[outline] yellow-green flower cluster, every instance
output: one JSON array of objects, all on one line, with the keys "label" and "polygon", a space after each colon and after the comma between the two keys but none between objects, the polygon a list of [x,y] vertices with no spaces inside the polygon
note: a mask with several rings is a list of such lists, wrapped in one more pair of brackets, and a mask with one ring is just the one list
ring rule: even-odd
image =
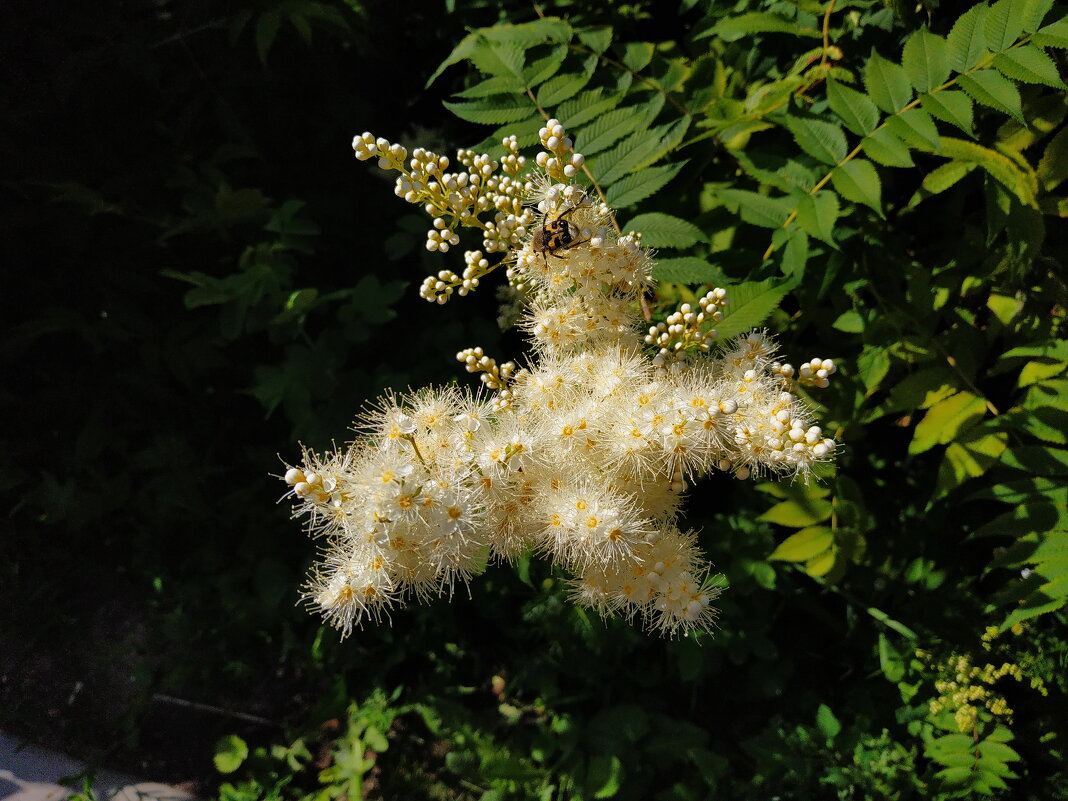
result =
[{"label": "yellow-green flower cluster", "polygon": [[[1021,683],[1027,682],[1032,689],[1045,696],[1048,692],[1041,677],[1027,675],[1024,666],[1015,662],[1002,662],[999,666],[989,662],[982,665],[974,664],[970,655],[953,654],[938,662],[929,652],[918,650],[916,656],[935,669],[938,675],[934,683],[938,696],[929,702],[930,714],[936,716],[950,711],[960,733],[972,733],[978,724],[983,710],[995,719],[1011,723],[1014,712],[1003,695],[995,689],[996,683],[1007,676]],[[997,627],[989,627],[983,635],[982,642],[984,649],[989,651],[998,631]]]}]

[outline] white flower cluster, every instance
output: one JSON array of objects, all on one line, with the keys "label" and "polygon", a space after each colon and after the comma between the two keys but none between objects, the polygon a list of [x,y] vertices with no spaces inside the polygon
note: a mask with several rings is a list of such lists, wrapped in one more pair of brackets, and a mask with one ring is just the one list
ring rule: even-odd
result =
[{"label": "white flower cluster", "polygon": [[[513,244],[512,282],[526,286],[530,300],[523,323],[538,357],[530,367],[500,364],[475,347],[457,354],[470,372],[481,372],[487,396],[452,387],[387,398],[363,419],[357,441],[324,456],[306,451],[302,465],[290,467],[284,477],[311,532],[327,542],[304,593],[309,604],[346,634],[367,619],[378,621],[403,601],[450,593],[494,560],[510,561],[530,551],[545,556],[571,574],[572,599],[605,615],[619,613],[665,635],[712,627],[719,585],[692,534],[680,528],[680,506],[689,483],[716,469],[743,478],[763,473],[807,477],[814,463],[829,458],[835,448],[791,389],[793,368],[772,361],[774,345],[761,331],[736,339],[713,357],[704,325],[721,319],[727,293],[717,288],[700,300],[700,312],[684,307],[644,339],[661,351],[656,357],[644,350],[636,302],[651,283],[651,260],[635,237],[617,234],[607,211],[576,186],[544,177],[529,184],[537,214],[528,220],[522,240]],[[401,162],[397,146],[357,137],[366,153]],[[553,120],[541,137],[563,154],[571,145]],[[807,371],[830,373],[834,365],[814,359]],[[440,163],[424,152],[421,164]]]}]

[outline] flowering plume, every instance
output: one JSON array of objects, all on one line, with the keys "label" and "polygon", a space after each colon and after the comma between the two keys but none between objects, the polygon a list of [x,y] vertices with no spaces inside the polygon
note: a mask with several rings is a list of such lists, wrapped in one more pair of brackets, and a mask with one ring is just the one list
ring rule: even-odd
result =
[{"label": "flowering plume", "polygon": [[[507,154],[500,163],[464,150],[458,155],[463,171],[449,172],[449,159],[418,148],[407,162],[404,148],[366,133],[353,141],[357,157],[399,172],[395,193],[432,215],[426,248],[443,252],[459,242],[458,227],[480,227],[485,251],[469,251],[462,276],[445,270],[425,280],[420,294],[439,303],[474,290],[487,273],[505,263],[510,284],[524,289],[528,302],[521,324],[537,356],[530,366],[499,365],[476,347],[457,354],[469,372],[480,372],[486,396],[454,388],[428,389],[385,399],[361,421],[357,441],[326,455],[309,453],[284,476],[312,535],[325,538],[323,554],[305,588],[305,600],[345,634],[368,618],[377,622],[399,603],[453,592],[492,560],[510,561],[527,552],[539,553],[571,574],[571,599],[604,615],[618,613],[664,635],[712,627],[719,586],[692,533],[679,528],[680,506],[689,483],[716,469],[743,479],[763,473],[807,477],[814,463],[829,458],[834,449],[794,391],[793,368],[773,361],[774,345],[761,331],[731,341],[716,357],[708,354],[728,293],[717,288],[640,334],[639,300],[652,285],[652,259],[637,235],[616,231],[610,210],[572,181],[584,164],[560,125],[552,119],[542,131],[537,176],[529,179],[514,137],[503,140]],[[800,382],[824,386],[835,365],[817,359],[802,366]]]}]

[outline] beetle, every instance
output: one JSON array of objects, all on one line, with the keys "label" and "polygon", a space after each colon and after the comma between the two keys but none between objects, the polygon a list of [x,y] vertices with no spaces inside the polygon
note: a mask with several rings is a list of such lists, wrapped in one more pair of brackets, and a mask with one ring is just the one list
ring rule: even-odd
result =
[{"label": "beetle", "polygon": [[546,260],[548,255],[563,259],[558,252],[568,250],[590,240],[575,241],[579,230],[565,218],[578,207],[574,205],[554,220],[546,218],[541,227],[534,232],[531,244],[532,250],[536,253],[541,253]]}]

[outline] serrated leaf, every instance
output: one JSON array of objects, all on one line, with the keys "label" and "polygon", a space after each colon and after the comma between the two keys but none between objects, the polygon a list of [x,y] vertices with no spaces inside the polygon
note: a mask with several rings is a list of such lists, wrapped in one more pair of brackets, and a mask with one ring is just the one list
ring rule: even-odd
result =
[{"label": "serrated leaf", "polygon": [[997,55],[993,63],[994,67],[1006,77],[1027,83],[1042,84],[1059,89],[1066,87],[1053,61],[1044,51],[1033,45],[1028,45],[1009,50]]},{"label": "serrated leaf", "polygon": [[590,76],[581,73],[577,74],[560,74],[542,84],[537,93],[537,101],[539,106],[543,108],[551,108],[569,99],[580,92],[590,80]]},{"label": "serrated leaf", "polygon": [[999,0],[990,7],[985,19],[983,29],[987,48],[994,52],[998,52],[1007,48],[1014,43],[1022,32],[1023,20],[1019,12],[1021,3],[1017,0]]},{"label": "serrated leaf", "polygon": [[977,163],[990,175],[1011,191],[1020,195],[1021,172],[1013,161],[1003,154],[968,141],[950,137],[941,137],[941,154],[956,160]]},{"label": "serrated leaf", "polygon": [[678,163],[648,168],[638,171],[611,185],[606,192],[606,199],[609,206],[614,209],[620,210],[641,201],[658,191],[672,179],[686,165],[687,161],[683,161]]},{"label": "serrated leaf", "polygon": [[524,50],[539,44],[567,42],[571,39],[572,29],[566,21],[558,17],[542,17],[531,21],[517,24],[499,23],[493,26],[476,30],[474,34],[495,45],[516,46]]},{"label": "serrated leaf", "polygon": [[868,96],[836,81],[830,79],[827,84],[828,103],[832,111],[840,118],[847,129],[860,136],[866,135],[877,127],[880,115],[877,107]]},{"label": "serrated leaf", "polygon": [[969,392],[961,391],[932,406],[917,426],[908,448],[910,454],[922,453],[939,444],[945,444],[953,440],[960,432],[964,431],[982,418],[986,410],[983,399]]},{"label": "serrated leaf", "polygon": [[613,29],[609,26],[604,27],[580,29],[576,32],[581,42],[592,50],[597,53],[603,53],[611,43],[613,34]]},{"label": "serrated leaf", "polygon": [[910,167],[914,165],[907,146],[896,136],[884,127],[875,131],[861,141],[862,150],[874,161],[885,166],[898,167]]},{"label": "serrated leaf", "polygon": [[939,147],[939,134],[935,124],[928,113],[921,108],[911,108],[888,118],[886,122],[887,129],[913,148],[937,151]]},{"label": "serrated leaf", "polygon": [[925,27],[914,33],[904,45],[902,56],[902,65],[912,84],[919,93],[929,92],[942,85],[950,75],[949,50],[945,39],[932,33]]},{"label": "serrated leaf", "polygon": [[809,254],[809,243],[808,236],[801,231],[792,230],[782,255],[781,265],[783,274],[799,281],[803,275]]},{"label": "serrated leaf", "polygon": [[894,113],[903,108],[912,99],[912,86],[904,69],[899,65],[885,59],[874,51],[864,68],[864,83],[870,97],[880,109],[888,113]]},{"label": "serrated leaf", "polygon": [[761,282],[750,282],[727,287],[731,304],[727,307],[725,319],[716,326],[720,338],[723,339],[743,333],[763,323],[772,312],[778,307],[782,300],[798,283],[796,277],[782,283],[776,283],[771,279]]},{"label": "serrated leaf", "polygon": [[758,226],[770,228],[779,228],[784,224],[791,211],[791,203],[789,198],[773,198],[750,191],[727,188],[717,188],[716,193],[733,213],[737,213],[745,221]]},{"label": "serrated leaf", "polygon": [[749,35],[763,33],[783,33],[814,38],[819,38],[821,34],[814,29],[800,27],[797,21],[776,14],[765,12],[750,12],[739,16],[723,19],[710,29],[698,35],[694,39],[699,39],[713,34],[726,42],[732,42]]},{"label": "serrated leaf", "polygon": [[455,102],[443,101],[443,105],[455,115],[461,119],[471,122],[485,124],[501,124],[521,121],[530,115],[530,104],[515,105],[516,99],[508,97],[500,100],[481,100],[466,102]]},{"label": "serrated leaf", "polygon": [[1062,49],[1068,48],[1068,16],[1063,18],[1038,30],[1032,37],[1032,43],[1041,47],[1052,47]]},{"label": "serrated leaf", "polygon": [[687,284],[706,284],[722,286],[728,282],[721,269],[699,257],[679,257],[675,258],[660,259],[653,265],[653,276],[659,282],[671,282]]},{"label": "serrated leaf", "polygon": [[925,176],[921,184],[921,190],[908,202],[911,208],[928,197],[941,193],[952,187],[975,168],[976,164],[957,161],[950,161],[936,168]]},{"label": "serrated leaf", "polygon": [[468,88],[456,93],[456,97],[468,99],[482,98],[514,92],[519,93],[523,92],[524,83],[509,76],[492,76]]},{"label": "serrated leaf", "polygon": [[588,157],[600,152],[633,131],[642,120],[641,106],[628,106],[615,109],[597,118],[576,133],[576,149]]},{"label": "serrated leaf", "polygon": [[958,82],[962,89],[978,102],[1009,115],[1020,122],[1026,124],[1023,116],[1019,91],[1013,83],[992,69],[985,69],[966,75],[959,76]]},{"label": "serrated leaf", "polygon": [[862,159],[854,159],[832,170],[832,181],[835,188],[843,197],[853,202],[865,204],[882,216],[881,201],[881,181],[875,167],[869,161]]},{"label": "serrated leaf", "polygon": [[629,168],[636,165],[638,161],[655,150],[665,130],[665,126],[653,129],[643,129],[635,131],[626,137],[610,150],[589,161],[586,165],[601,185],[607,184],[625,175]]},{"label": "serrated leaf", "polygon": [[985,21],[989,8],[984,4],[977,4],[956,20],[947,38],[949,62],[953,70],[961,73],[974,66],[980,59],[986,50],[986,42],[983,30]]},{"label": "serrated leaf", "polygon": [[[806,561],[822,553],[831,547],[834,543],[833,531],[829,528],[824,526],[812,526],[803,529],[789,536],[768,556],[769,560],[791,561],[795,562]],[[798,514],[793,506],[790,506],[789,510],[782,515],[788,517]],[[793,501],[787,501],[786,506],[793,504]],[[780,503],[776,508],[785,506]],[[788,523],[783,525],[792,525]]]},{"label": "serrated leaf", "polygon": [[1068,127],[1061,129],[1048,144],[1039,162],[1036,172],[1037,177],[1046,191],[1051,191],[1068,177]]},{"label": "serrated leaf", "polygon": [[563,63],[568,51],[567,45],[558,45],[552,49],[548,55],[533,62],[524,69],[522,78],[526,88],[533,89],[556,74]]},{"label": "serrated leaf", "polygon": [[488,75],[510,77],[517,81],[522,81],[522,74],[525,63],[525,50],[517,44],[492,42],[480,36],[475,46],[467,56],[468,60],[480,71]]},{"label": "serrated leaf", "polygon": [[847,146],[845,136],[840,127],[831,123],[808,117],[786,116],[783,122],[786,128],[790,131],[798,145],[808,154],[819,161],[831,165],[839,163],[847,154]]},{"label": "serrated leaf", "polygon": [[1022,9],[1019,13],[1022,23],[1024,33],[1032,33],[1038,28],[1053,4],[1053,0],[1021,0],[1020,5]]},{"label": "serrated leaf", "polygon": [[922,107],[936,118],[954,125],[969,134],[973,134],[973,104],[971,100],[964,92],[953,90],[945,90],[936,93],[925,95],[920,98]]},{"label": "serrated leaf", "polygon": [[837,196],[834,192],[826,191],[821,191],[813,195],[806,194],[801,197],[797,206],[797,220],[802,229],[810,235],[821,240],[833,247],[837,247],[833,236],[835,226],[840,210]]},{"label": "serrated leaf", "polygon": [[624,52],[622,60],[626,67],[635,72],[639,72],[647,66],[652,59],[654,52],[654,46],[648,42],[627,42],[624,47]]},{"label": "serrated leaf", "polygon": [[567,101],[557,109],[556,116],[566,128],[574,130],[602,114],[616,107],[623,99],[623,93],[616,93],[603,97],[603,89],[599,87],[594,89],[585,91],[576,97]]},{"label": "serrated leaf", "polygon": [[653,212],[639,215],[631,220],[621,229],[625,232],[636,231],[642,234],[642,241],[645,246],[656,248],[670,247],[674,248],[687,247],[706,239],[705,234],[696,226],[689,222],[665,213]]}]

